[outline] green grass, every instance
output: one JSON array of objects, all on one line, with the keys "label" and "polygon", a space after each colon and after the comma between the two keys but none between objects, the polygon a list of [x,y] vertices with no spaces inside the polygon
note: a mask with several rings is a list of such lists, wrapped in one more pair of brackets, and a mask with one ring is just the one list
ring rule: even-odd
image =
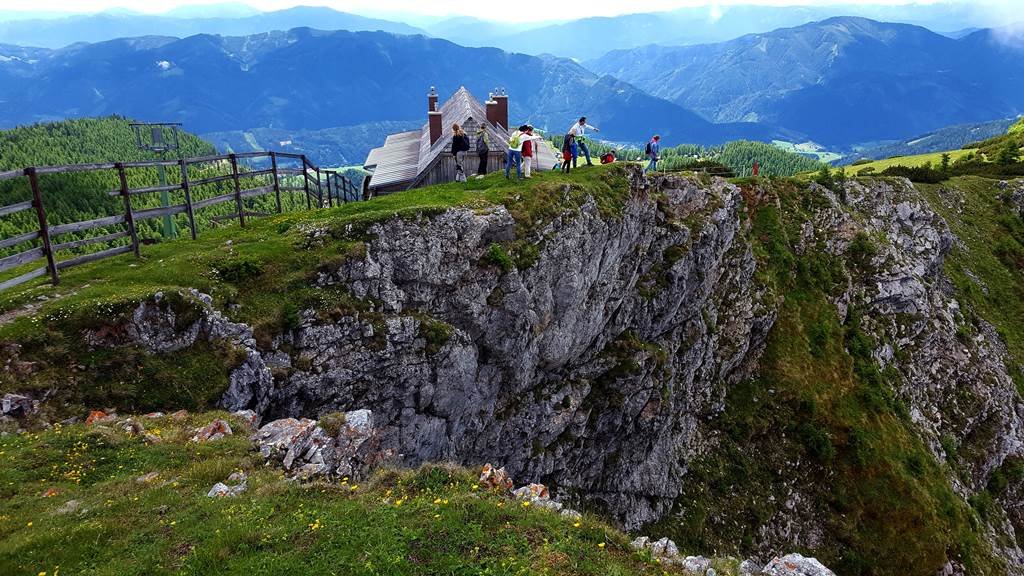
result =
[{"label": "green grass", "polygon": [[[194,414],[182,423],[169,418],[142,419],[149,431],[159,431],[162,441],[153,445],[110,428],[73,425],[37,433],[0,437],[0,574],[94,574],[117,575],[202,574],[320,574],[587,575],[668,574],[662,567],[630,549],[627,536],[588,515],[578,522],[477,487],[475,473],[454,466],[430,465],[411,471],[383,469],[366,481],[296,483],[286,480],[279,471],[264,466],[246,438],[247,427],[233,420],[236,434],[219,441],[196,445],[187,441],[191,430],[225,414]],[[206,498],[208,489],[238,469],[249,474],[248,490],[235,498]],[[160,476],[148,484],[135,479],[153,471]],[[65,511],[70,501],[78,502],[75,511]]]},{"label": "green grass", "polygon": [[952,150],[947,152],[939,152],[917,155],[896,157],[853,166],[846,167],[848,175],[852,176],[857,175],[864,171],[878,173],[890,167],[900,165],[908,167],[918,167],[928,163],[937,169],[940,165],[942,160],[942,155],[948,153],[950,156],[950,163],[975,152],[971,150]]}]

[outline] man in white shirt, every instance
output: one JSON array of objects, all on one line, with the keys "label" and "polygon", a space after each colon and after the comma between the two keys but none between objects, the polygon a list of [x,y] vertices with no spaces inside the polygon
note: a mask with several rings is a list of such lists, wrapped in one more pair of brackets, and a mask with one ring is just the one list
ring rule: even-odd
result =
[{"label": "man in white shirt", "polygon": [[[586,130],[589,129],[599,133],[599,129],[586,123],[586,117],[581,117],[578,121],[571,126],[567,133],[575,136],[575,140],[583,153],[587,161],[587,165],[593,165],[591,159],[589,150],[586,144]],[[574,155],[573,160],[573,167],[576,167],[576,158]]]}]

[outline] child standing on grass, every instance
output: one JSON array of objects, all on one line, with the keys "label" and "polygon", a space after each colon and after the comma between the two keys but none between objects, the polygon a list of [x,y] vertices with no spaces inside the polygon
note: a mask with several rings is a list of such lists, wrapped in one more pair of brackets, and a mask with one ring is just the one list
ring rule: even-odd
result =
[{"label": "child standing on grass", "polygon": [[574,158],[575,139],[575,135],[571,134],[565,134],[563,141],[562,149],[563,161],[561,170],[568,174]]}]

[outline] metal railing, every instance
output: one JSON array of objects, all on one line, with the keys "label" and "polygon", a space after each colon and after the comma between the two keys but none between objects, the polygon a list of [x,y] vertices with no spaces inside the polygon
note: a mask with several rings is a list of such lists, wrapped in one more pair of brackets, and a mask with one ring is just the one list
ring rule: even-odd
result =
[{"label": "metal railing", "polygon": [[[30,242],[31,247],[0,259],[0,273],[24,266],[35,261],[45,259],[45,265],[0,282],[1,291],[48,274],[54,286],[60,282],[60,270],[129,252],[139,258],[141,243],[137,223],[142,220],[185,214],[191,237],[195,240],[197,233],[195,210],[230,202],[235,204],[235,213],[209,219],[214,223],[236,219],[244,228],[247,218],[270,215],[246,210],[244,200],[273,194],[276,213],[282,213],[282,192],[301,192],[305,199],[307,209],[327,207],[361,199],[359,191],[349,179],[335,171],[321,170],[303,155],[272,151],[217,155],[179,159],[32,167],[0,173],[0,182],[26,178],[32,199],[0,207],[0,217],[34,210],[37,229],[0,238],[0,251]],[[116,171],[119,187],[107,193],[122,200],[122,209],[117,213],[84,221],[56,224],[49,223],[40,183],[41,177],[57,174]],[[161,186],[129,187],[127,170],[152,167],[177,167],[180,172],[180,182]],[[184,203],[139,210],[133,207],[133,197],[166,191],[182,192]],[[115,242],[128,237],[130,242],[60,260],[56,253],[96,244]],[[189,167],[201,167],[230,165],[230,173],[194,179],[189,176]],[[204,187],[227,182],[230,192],[196,200],[196,192]],[[96,229],[123,226],[121,230],[90,237],[61,240],[60,237]],[[239,160],[269,162],[269,168],[240,169]],[[258,182],[259,177],[269,177],[265,183]]]}]

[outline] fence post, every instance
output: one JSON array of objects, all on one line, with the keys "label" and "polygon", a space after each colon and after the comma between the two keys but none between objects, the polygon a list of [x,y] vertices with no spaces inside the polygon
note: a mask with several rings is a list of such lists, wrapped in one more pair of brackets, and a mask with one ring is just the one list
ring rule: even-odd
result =
[{"label": "fence post", "polygon": [[129,189],[126,174],[124,167],[120,162],[115,165],[118,172],[120,187],[120,194],[123,200],[125,213],[125,219],[131,238],[134,255],[140,258],[140,251],[139,242],[132,209]]},{"label": "fence post", "polygon": [[186,207],[191,233],[191,239],[196,240],[196,227],[192,203],[189,178],[187,168],[187,163],[185,159],[180,159],[179,162],[181,174],[181,180],[184,193]]},{"label": "fence post", "polygon": [[317,182],[317,191],[319,204],[318,208],[323,208],[323,194],[321,182],[321,175],[319,167],[315,167],[316,176]]},{"label": "fence post", "polygon": [[237,163],[237,158],[235,154],[230,154],[229,157],[232,169],[232,173],[235,192],[235,196],[236,204],[240,226],[245,227],[244,208],[241,196],[240,178]]},{"label": "fence post", "polygon": [[52,284],[56,286],[59,282],[59,277],[53,252],[48,227],[46,214],[41,195],[38,182],[38,177],[35,167],[31,167],[24,170],[24,174],[28,177],[33,197],[33,205],[35,208],[39,224],[39,230],[47,260],[47,267],[51,277]]},{"label": "fence post", "polygon": [[275,196],[277,212],[282,214],[281,194],[280,189],[278,169],[276,152],[270,151],[270,156],[272,164],[272,170],[273,184]]},{"label": "fence post", "polygon": [[306,199],[307,209],[311,209],[311,205],[309,185],[308,162],[305,155],[301,155],[302,165],[302,169],[304,181],[304,188]]}]

